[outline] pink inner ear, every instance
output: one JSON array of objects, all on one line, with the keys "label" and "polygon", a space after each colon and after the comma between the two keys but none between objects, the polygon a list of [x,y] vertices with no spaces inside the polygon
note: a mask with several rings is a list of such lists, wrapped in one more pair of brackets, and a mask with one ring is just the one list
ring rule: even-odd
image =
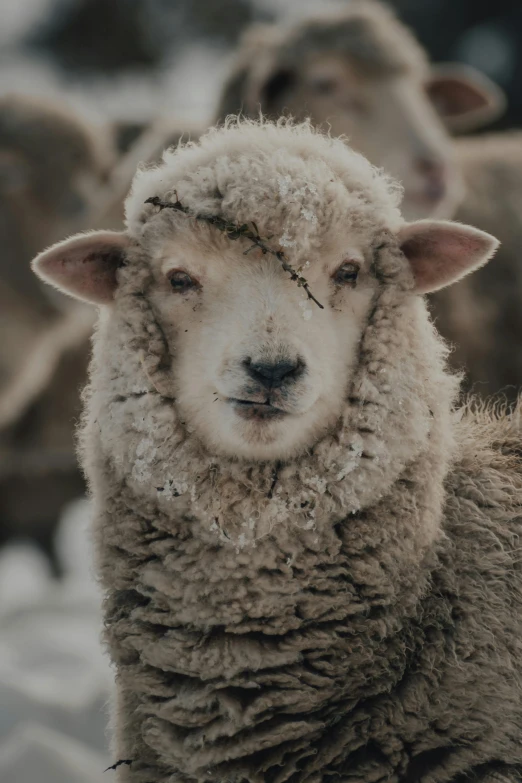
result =
[{"label": "pink inner ear", "polygon": [[[70,277],[72,272],[75,280],[70,280],[78,285],[78,295],[95,302],[106,303],[112,301],[117,284],[116,271],[121,266],[123,260],[121,248],[116,248],[112,246],[101,246],[87,256],[78,253],[78,258],[69,259],[63,263],[65,275]],[[72,270],[71,265],[76,268]]]},{"label": "pink inner ear", "polygon": [[488,96],[473,84],[451,76],[445,77],[441,76],[433,79],[427,87],[427,93],[439,112],[444,117],[454,117],[488,107],[489,103]]},{"label": "pink inner ear", "polygon": [[400,233],[401,249],[411,265],[416,284],[415,289],[417,293],[426,293],[440,289],[454,282],[483,264],[492,255],[498,244],[492,236],[476,229],[458,224],[444,223],[432,223],[420,221],[405,227]]},{"label": "pink inner ear", "polygon": [[117,269],[123,265],[128,238],[123,234],[115,232],[93,232],[92,234],[80,235],[56,245],[43,253],[35,260],[34,269],[44,279],[70,295],[95,304],[109,304],[113,299],[117,283]]}]

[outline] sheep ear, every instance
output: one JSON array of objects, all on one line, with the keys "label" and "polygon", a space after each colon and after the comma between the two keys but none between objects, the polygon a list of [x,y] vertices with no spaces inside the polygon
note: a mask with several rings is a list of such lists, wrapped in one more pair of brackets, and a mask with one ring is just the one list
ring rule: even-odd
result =
[{"label": "sheep ear", "polygon": [[443,64],[432,67],[432,74],[426,85],[427,93],[449,130],[460,132],[474,130],[492,122],[502,114],[506,107],[506,98],[503,90],[484,74],[470,66],[458,64]]},{"label": "sheep ear", "polygon": [[129,244],[129,238],[123,232],[107,231],[94,231],[87,233],[79,234],[56,244],[38,255],[32,262],[32,268],[41,279],[73,297],[95,304],[108,304],[112,302],[117,285],[117,269],[125,263],[125,251]]},{"label": "sheep ear", "polygon": [[399,230],[398,237],[401,249],[408,260],[412,269],[415,281],[415,293],[423,294],[435,291],[448,286],[486,263],[492,256],[500,244],[498,240],[489,234],[472,227],[448,221],[420,220],[406,225]]}]

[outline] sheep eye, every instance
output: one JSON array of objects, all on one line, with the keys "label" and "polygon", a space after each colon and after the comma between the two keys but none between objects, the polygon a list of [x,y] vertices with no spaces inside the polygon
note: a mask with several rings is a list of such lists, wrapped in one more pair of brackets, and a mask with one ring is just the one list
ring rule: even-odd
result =
[{"label": "sheep eye", "polygon": [[345,261],[338,269],[333,276],[335,282],[340,285],[350,285],[355,286],[360,268],[358,263],[349,261]]},{"label": "sheep eye", "polygon": [[169,273],[168,278],[171,286],[174,291],[182,293],[198,286],[198,284],[188,273],[181,270],[176,270]]},{"label": "sheep eye", "polygon": [[314,91],[322,95],[328,95],[333,93],[337,90],[338,86],[338,82],[333,78],[324,76],[326,77],[316,77],[312,82],[312,87]]}]

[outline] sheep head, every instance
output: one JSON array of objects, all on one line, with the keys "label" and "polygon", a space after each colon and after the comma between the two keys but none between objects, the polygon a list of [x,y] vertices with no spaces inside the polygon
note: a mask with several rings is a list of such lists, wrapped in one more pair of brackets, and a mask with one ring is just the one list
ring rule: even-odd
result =
[{"label": "sheep head", "polygon": [[[210,454],[256,461],[277,461],[298,457],[336,430],[360,374],[364,341],[383,296],[400,315],[387,328],[392,346],[399,338],[394,328],[412,333],[411,321],[426,319],[420,295],[448,284],[487,260],[496,247],[496,240],[478,230],[450,223],[427,221],[405,225],[396,207],[400,196],[397,186],[346,146],[301,126],[246,123],[209,133],[201,143],[166,154],[163,165],[138,173],[127,207],[126,233],[98,232],[76,236],[42,253],[33,264],[38,275],[74,295],[105,306],[99,341],[103,343],[103,372],[118,384],[122,398],[134,388],[159,391],[180,420]],[[403,397],[414,405],[426,378],[426,359],[409,336],[396,354],[411,352],[421,362],[416,370],[411,362],[387,380],[398,404]],[[183,209],[160,209],[149,202],[153,196]],[[281,261],[281,254],[307,283],[300,285]],[[238,226],[237,234],[216,229],[216,220]],[[254,226],[249,240],[240,226]],[[251,242],[254,229],[262,244]],[[386,372],[385,355],[378,372]]]},{"label": "sheep head", "polygon": [[430,68],[426,55],[412,35],[387,6],[369,0],[351,2],[338,9],[325,9],[293,24],[257,25],[248,31],[238,54],[236,65],[223,91],[217,115],[221,120],[230,114],[242,113],[251,118],[257,117],[260,110],[269,117],[291,116],[299,120],[310,118],[314,125],[326,129],[334,135],[346,137],[352,147],[402,182],[405,189],[403,212],[408,219],[452,216],[463,195],[464,187],[448,129],[468,130],[495,119],[503,110],[505,101],[502,91],[486,77],[467,66],[452,64]]}]

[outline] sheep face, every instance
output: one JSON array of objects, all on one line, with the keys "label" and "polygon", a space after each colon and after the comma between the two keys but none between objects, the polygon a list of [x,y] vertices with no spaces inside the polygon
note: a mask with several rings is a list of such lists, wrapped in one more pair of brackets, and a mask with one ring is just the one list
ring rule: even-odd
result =
[{"label": "sheep face", "polygon": [[267,110],[272,117],[287,113],[300,119],[310,117],[314,125],[330,131],[334,136],[346,136],[351,146],[401,182],[404,187],[403,215],[411,220],[429,216],[446,217],[453,213],[463,194],[463,185],[451,140],[427,94],[423,73],[380,74],[368,76],[357,73],[346,59],[338,55],[324,54],[304,61],[298,71],[274,76],[270,89]]},{"label": "sheep face", "polygon": [[339,241],[324,250],[304,271],[315,296],[325,306],[322,310],[291,280],[278,261],[255,250],[244,256],[244,246],[223,247],[210,254],[206,242],[196,242],[194,236],[162,247],[161,258],[153,263],[155,283],[152,300],[174,358],[175,396],[183,419],[194,428],[212,451],[256,459],[282,459],[313,443],[338,418],[354,362],[357,347],[377,283],[370,273],[371,255],[363,242],[352,241]]},{"label": "sheep face", "polygon": [[[446,286],[486,260],[496,248],[495,239],[475,229],[434,220],[405,224],[396,208],[400,194],[393,182],[341,142],[321,135],[308,127],[249,123],[210,132],[200,143],[166,155],[162,166],[138,172],[127,206],[128,232],[96,232],[71,238],[42,253],[34,262],[37,274],[71,294],[108,308],[97,341],[97,387],[107,387],[111,405],[156,393],[166,400],[161,415],[175,420],[211,454],[257,461],[287,460],[302,454],[325,436],[333,437],[352,395],[359,395],[362,345],[382,296],[396,313],[394,326],[383,327],[383,342],[392,344],[404,333],[405,354],[414,353],[411,322],[418,303],[415,296]],[[125,402],[124,434],[136,426],[164,437],[159,421],[132,420],[133,408]],[[300,270],[317,302],[309,298],[281,262],[281,250],[287,263]],[[401,401],[410,383],[425,383],[424,370],[420,379],[397,374],[394,392]],[[235,227],[235,240],[218,229],[219,223]],[[249,238],[236,228],[252,226]],[[372,370],[382,380],[379,361]],[[110,429],[121,414],[113,413]],[[168,447],[157,444],[158,453]]]}]

